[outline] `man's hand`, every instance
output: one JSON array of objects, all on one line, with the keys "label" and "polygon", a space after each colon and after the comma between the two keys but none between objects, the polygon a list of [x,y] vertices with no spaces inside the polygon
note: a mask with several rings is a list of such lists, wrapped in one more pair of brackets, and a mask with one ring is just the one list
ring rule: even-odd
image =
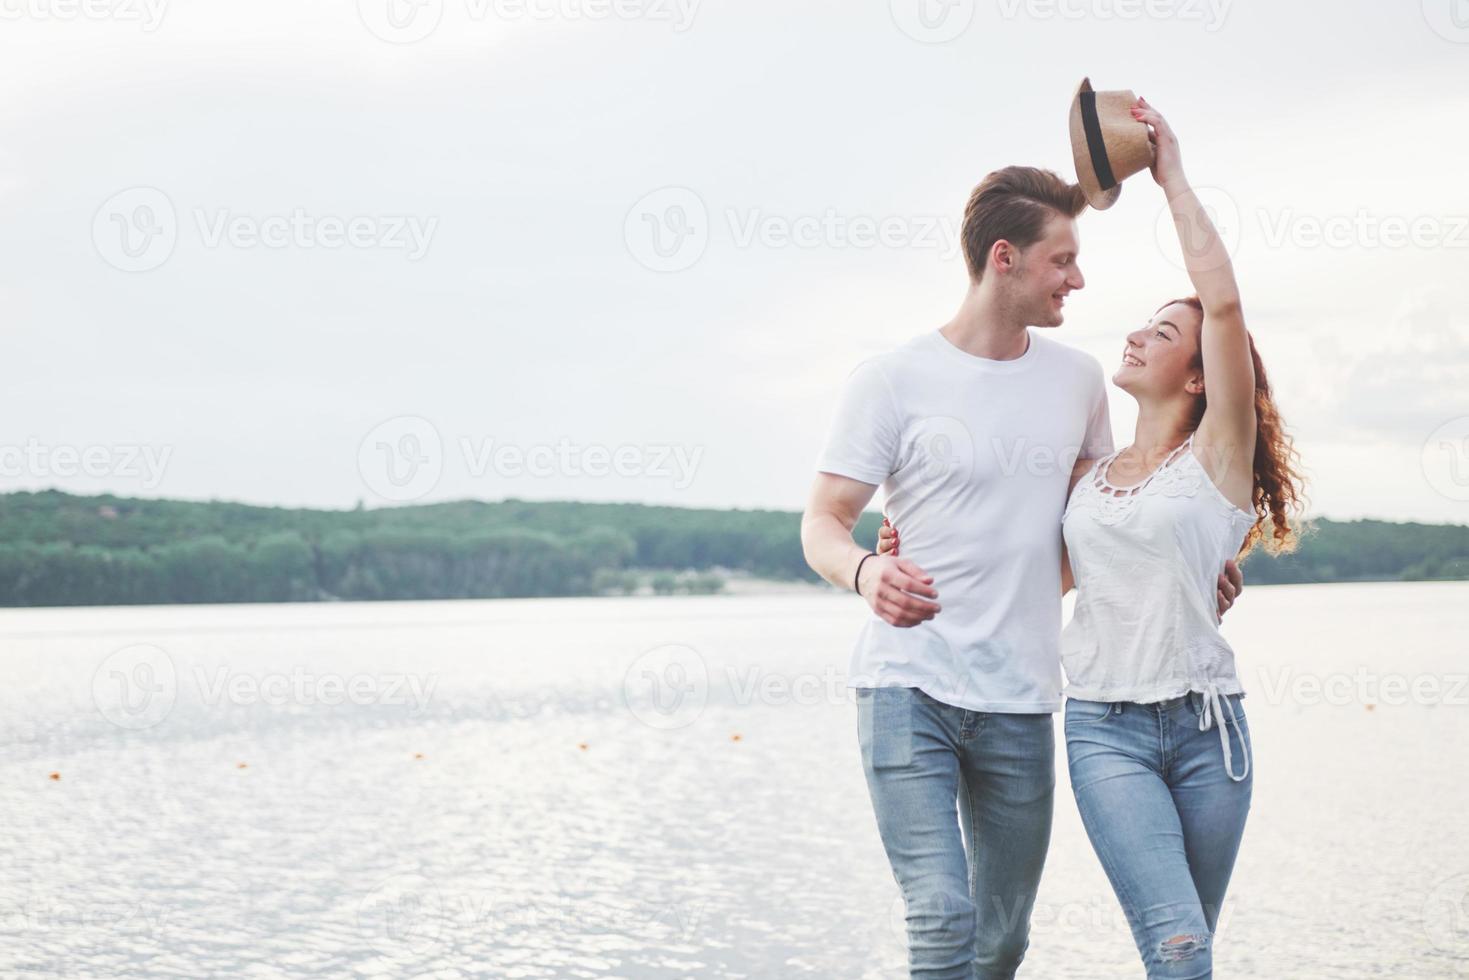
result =
[{"label": "man's hand", "polygon": [[900,627],[911,627],[931,619],[942,609],[936,602],[939,593],[932,588],[933,578],[911,561],[890,556],[870,557],[863,563],[859,580],[859,591],[877,616],[892,625]]},{"label": "man's hand", "polygon": [[1217,597],[1218,607],[1217,614],[1221,622],[1223,616],[1232,606],[1243,588],[1244,582],[1242,573],[1234,559],[1226,560],[1224,572],[1218,576]]}]

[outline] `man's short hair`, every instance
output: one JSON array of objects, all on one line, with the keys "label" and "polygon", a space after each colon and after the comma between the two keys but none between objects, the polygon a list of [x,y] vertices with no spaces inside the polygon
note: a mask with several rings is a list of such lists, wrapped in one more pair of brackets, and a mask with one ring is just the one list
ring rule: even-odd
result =
[{"label": "man's short hair", "polygon": [[1021,166],[1010,166],[989,173],[972,192],[965,209],[962,233],[964,255],[972,281],[980,281],[988,254],[995,242],[1004,239],[1018,248],[1028,247],[1043,237],[1046,223],[1055,215],[1075,219],[1087,205],[1086,198],[1078,185],[1068,183],[1050,170]]}]

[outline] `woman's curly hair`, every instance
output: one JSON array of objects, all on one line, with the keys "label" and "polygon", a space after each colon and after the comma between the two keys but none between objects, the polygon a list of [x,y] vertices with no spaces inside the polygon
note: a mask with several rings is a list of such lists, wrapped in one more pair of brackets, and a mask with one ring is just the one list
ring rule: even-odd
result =
[{"label": "woman's curly hair", "polygon": [[[1245,539],[1238,557],[1243,558],[1259,543],[1272,556],[1294,551],[1306,526],[1292,523],[1292,515],[1299,515],[1305,507],[1304,480],[1299,469],[1300,457],[1287,433],[1272,394],[1265,368],[1252,336],[1247,332],[1255,379],[1254,403],[1256,420],[1252,499],[1256,520]],[[1159,310],[1175,304],[1183,304],[1203,313],[1202,303],[1196,295],[1165,302]],[[1202,393],[1196,401],[1191,428],[1196,428],[1202,419],[1207,405],[1206,396]],[[1191,368],[1203,371],[1202,349],[1195,353]]]}]

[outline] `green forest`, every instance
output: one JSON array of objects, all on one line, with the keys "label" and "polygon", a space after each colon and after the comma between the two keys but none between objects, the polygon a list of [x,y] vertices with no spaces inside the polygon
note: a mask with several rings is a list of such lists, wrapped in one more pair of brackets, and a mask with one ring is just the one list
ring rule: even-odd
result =
[{"label": "green forest", "polygon": [[[655,593],[718,592],[729,574],[778,579],[818,581],[804,564],[799,539],[799,512],[756,510],[704,510],[630,504],[504,501],[465,501],[375,509],[335,510],[292,509],[239,504],[76,495],[47,491],[0,494],[0,606],[29,606],[473,598],[604,595],[650,589]],[[1258,551],[1243,564],[1248,584],[1397,580],[1469,579],[1469,526],[1318,519],[1294,554],[1275,559]],[[874,541],[880,515],[868,513],[858,525],[858,540]]]}]

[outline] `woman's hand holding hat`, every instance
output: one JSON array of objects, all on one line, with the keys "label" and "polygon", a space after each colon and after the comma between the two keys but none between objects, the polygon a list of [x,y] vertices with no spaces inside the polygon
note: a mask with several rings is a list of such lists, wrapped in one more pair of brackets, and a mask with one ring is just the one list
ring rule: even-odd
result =
[{"label": "woman's hand holding hat", "polygon": [[1131,110],[1132,116],[1150,127],[1149,139],[1153,149],[1153,161],[1149,169],[1155,181],[1165,189],[1171,186],[1187,186],[1187,180],[1182,168],[1180,147],[1175,134],[1163,116],[1140,96]]}]

